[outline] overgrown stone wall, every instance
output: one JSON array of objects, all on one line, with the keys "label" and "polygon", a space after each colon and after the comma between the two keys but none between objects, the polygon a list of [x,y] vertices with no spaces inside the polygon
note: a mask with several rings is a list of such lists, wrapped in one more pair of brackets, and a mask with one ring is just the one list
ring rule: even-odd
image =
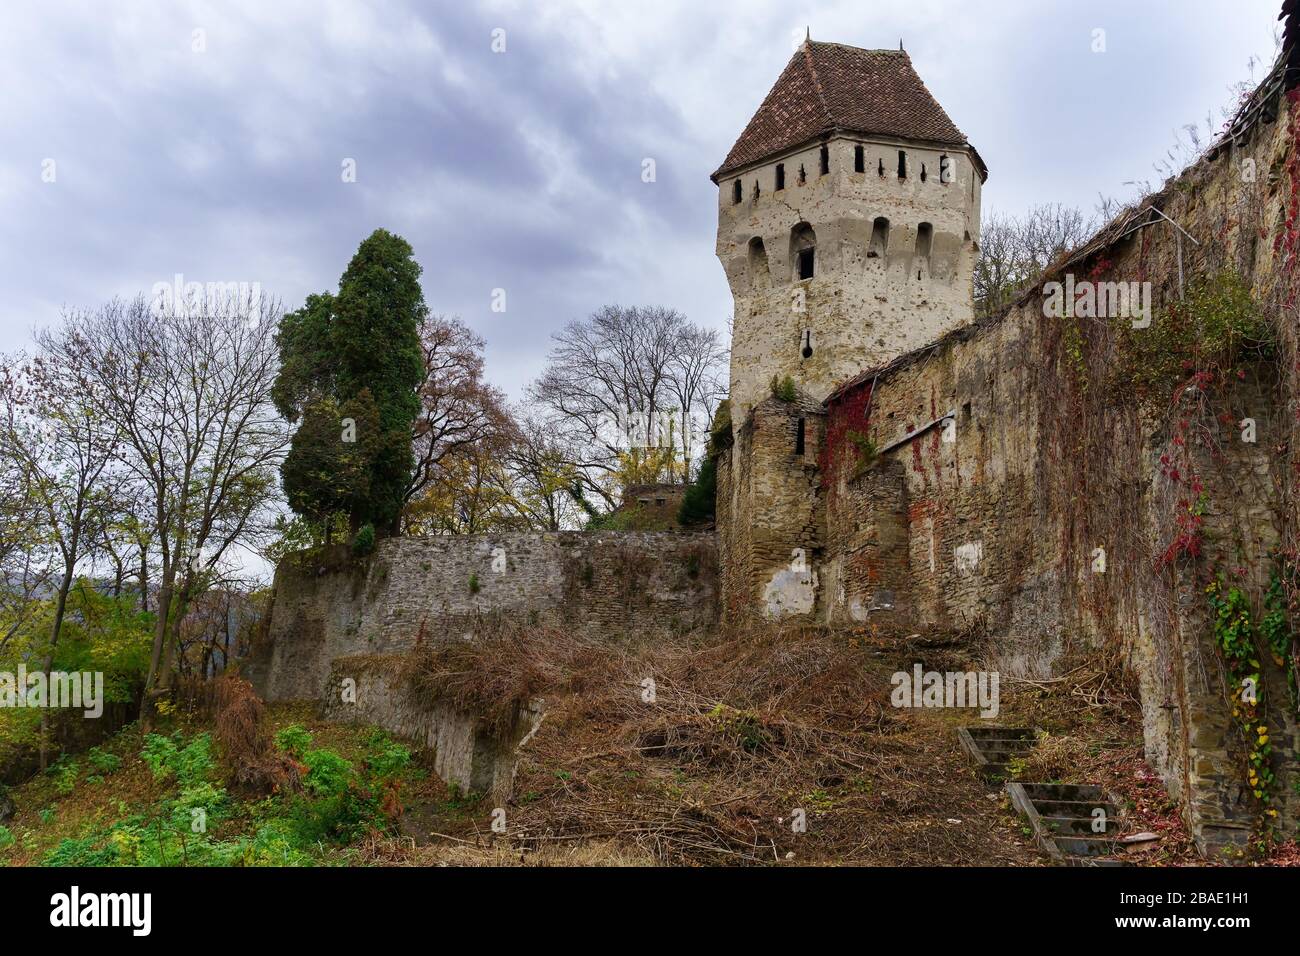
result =
[{"label": "overgrown stone wall", "polygon": [[713,533],[643,532],[562,532],[382,539],[371,557],[356,559],[340,548],[320,557],[290,557],[277,569],[267,631],[256,645],[248,670],[257,690],[267,700],[318,699],[325,693],[332,662],[357,655],[399,655],[421,642],[471,639],[485,621],[503,616],[522,624],[546,622],[611,641],[711,627],[717,616],[717,556]]},{"label": "overgrown stone wall", "polygon": [[[1150,283],[1150,327],[1139,327],[1143,316],[1045,315],[1045,286],[1030,291],[1002,316],[964,328],[869,373],[829,401],[821,472],[803,504],[763,509],[757,472],[764,449],[781,445],[798,410],[765,404],[744,424],[720,481],[719,530],[726,562],[749,570],[726,606],[764,608],[762,584],[782,552],[779,542],[815,541],[807,575],[817,594],[807,617],[837,624],[912,630],[984,627],[992,637],[993,665],[1011,674],[1050,677],[1081,655],[1125,663],[1139,688],[1147,754],[1184,806],[1198,844],[1209,854],[1242,846],[1253,832],[1293,833],[1300,814],[1296,705],[1287,681],[1295,676],[1295,644],[1275,653],[1255,638],[1262,700],[1257,713],[1241,705],[1241,688],[1221,649],[1206,587],[1238,588],[1257,622],[1279,558],[1296,562],[1299,423],[1297,416],[1297,255],[1300,251],[1300,128],[1294,95],[1273,87],[1259,120],[1114,223],[1043,281]],[[1191,355],[1172,397],[1151,386],[1144,362],[1177,354],[1157,339],[1200,284],[1225,275],[1243,286],[1272,331],[1274,345],[1219,363]],[[799,490],[785,466],[777,471],[782,495]],[[810,532],[787,516],[811,509],[816,519]],[[853,447],[840,408],[852,409]]]}]

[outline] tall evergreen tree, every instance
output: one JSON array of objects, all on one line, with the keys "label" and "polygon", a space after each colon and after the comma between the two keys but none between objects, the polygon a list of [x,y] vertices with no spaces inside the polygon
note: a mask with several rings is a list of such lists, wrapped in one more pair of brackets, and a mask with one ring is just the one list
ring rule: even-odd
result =
[{"label": "tall evergreen tree", "polygon": [[[282,369],[274,391],[277,406],[289,421],[303,420],[281,474],[294,512],[316,521],[344,509],[354,529],[370,523],[381,533],[395,533],[413,467],[412,426],[421,408],[418,392],[424,373],[419,330],[428,313],[419,284],[420,269],[409,242],[380,228],[363,241],[340,280],[338,293],[309,296],[303,308],[285,316],[278,330]],[[356,427],[351,439],[346,438],[349,420]]]}]

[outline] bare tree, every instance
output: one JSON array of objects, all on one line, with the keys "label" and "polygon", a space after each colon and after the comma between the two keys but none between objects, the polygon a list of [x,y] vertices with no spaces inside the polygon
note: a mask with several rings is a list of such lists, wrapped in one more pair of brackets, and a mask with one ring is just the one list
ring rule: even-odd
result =
[{"label": "bare tree", "polygon": [[[0,446],[0,651],[30,623],[38,597],[46,591],[57,570],[57,552],[44,525],[41,505],[30,470],[25,467],[21,457],[8,453]],[[4,413],[7,421],[10,413],[7,406]]]},{"label": "bare tree", "polygon": [[[104,414],[100,405],[98,384],[85,373],[86,342],[69,328],[37,335],[38,353],[28,361],[0,371],[0,455],[15,466],[46,539],[53,547],[60,568],[54,579],[53,610],[48,638],[42,657],[42,671],[50,672],[66,615],[68,599],[79,566],[99,534],[112,496],[107,477],[117,452],[122,426],[112,417]],[[40,760],[43,768],[48,758],[48,710],[42,710]]]},{"label": "bare tree", "polygon": [[578,526],[584,515],[570,492],[577,477],[573,464],[574,452],[557,437],[545,421],[526,411],[520,411],[516,436],[507,453],[507,463],[514,489],[514,505],[531,527],[540,530],[556,531]]},{"label": "bare tree", "polygon": [[221,574],[238,549],[251,546],[271,532],[279,464],[287,444],[287,432],[270,398],[278,359],[274,336],[279,304],[232,296],[213,301],[180,302],[164,308],[139,298],[70,317],[69,324],[87,343],[90,369],[106,415],[124,426],[121,461],[147,505],[150,544],[158,558],[157,620],[145,699],[167,691],[179,626],[192,599]]},{"label": "bare tree", "polygon": [[980,230],[980,247],[974,270],[974,294],[977,316],[994,315],[1007,306],[1019,292],[1037,280],[1048,266],[1089,239],[1096,230],[1096,223],[1076,208],[1057,203],[1035,206],[1021,217],[992,213],[985,218]]},{"label": "bare tree", "polygon": [[[654,448],[666,430],[658,424],[665,421],[681,422],[689,414],[706,423],[721,396],[720,377],[726,354],[714,331],[690,323],[683,314],[667,308],[605,306],[585,320],[571,322],[555,335],[545,371],[529,388],[529,396],[564,443],[576,450],[572,464],[583,487],[599,495],[609,507],[616,503],[616,477],[629,458],[642,453],[628,433],[647,432],[644,447]],[[666,479],[684,481],[689,477],[689,450],[681,459],[667,465]],[[676,440],[683,439],[680,423]]]},{"label": "bare tree", "polygon": [[425,373],[420,387],[421,411],[414,424],[413,445],[416,462],[403,500],[410,502],[421,494],[436,480],[447,457],[508,432],[511,428],[502,392],[484,381],[483,340],[459,319],[430,315],[423,322],[420,333]]}]

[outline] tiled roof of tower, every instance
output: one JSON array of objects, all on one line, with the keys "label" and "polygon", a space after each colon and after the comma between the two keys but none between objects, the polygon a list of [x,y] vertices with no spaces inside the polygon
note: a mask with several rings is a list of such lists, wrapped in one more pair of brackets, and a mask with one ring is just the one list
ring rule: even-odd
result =
[{"label": "tiled roof of tower", "polygon": [[[915,71],[907,53],[901,50],[870,50],[833,43],[807,41],[797,50],[713,177],[715,181],[731,171],[810,142],[835,130],[882,135],[973,148],[940,106]],[[983,176],[987,173],[976,153],[977,164]]]}]

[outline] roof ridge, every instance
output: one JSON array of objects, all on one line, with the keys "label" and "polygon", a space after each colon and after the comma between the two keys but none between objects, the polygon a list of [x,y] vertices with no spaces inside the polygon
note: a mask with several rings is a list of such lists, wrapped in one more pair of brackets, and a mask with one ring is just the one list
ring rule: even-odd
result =
[{"label": "roof ridge", "polygon": [[805,61],[812,78],[814,87],[824,115],[829,122],[834,126],[834,117],[826,101],[825,92],[822,86],[812,55],[812,41],[808,37],[802,46]]}]

